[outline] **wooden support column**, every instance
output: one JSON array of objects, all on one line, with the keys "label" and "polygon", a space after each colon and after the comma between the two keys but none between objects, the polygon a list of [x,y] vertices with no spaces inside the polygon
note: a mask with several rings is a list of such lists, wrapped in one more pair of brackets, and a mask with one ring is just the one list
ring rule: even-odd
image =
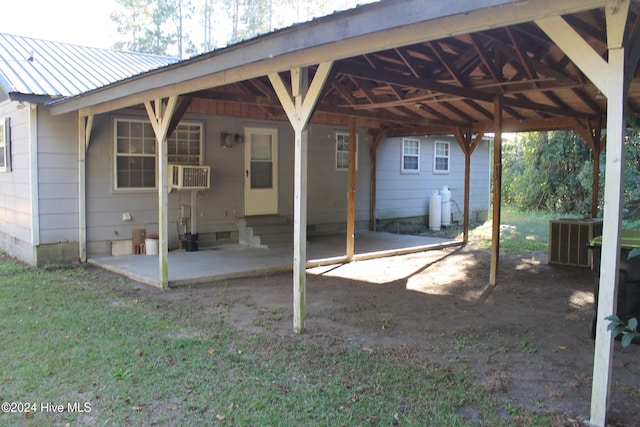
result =
[{"label": "wooden support column", "polygon": [[593,151],[593,170],[592,191],[591,214],[592,219],[597,217],[598,210],[600,166],[600,156],[605,146],[606,138],[602,138],[602,127],[600,121],[593,123],[589,120],[578,120],[576,124],[576,131],[585,141]]},{"label": "wooden support column", "polygon": [[[597,317],[591,402],[591,412],[590,425],[605,427],[608,408],[613,354],[613,341],[611,331],[607,330],[606,317],[616,312],[622,207],[625,155],[625,116],[626,92],[630,76],[635,70],[638,60],[638,34],[633,41],[624,40],[630,5],[629,0],[610,1],[605,8],[607,32],[608,56],[607,61],[597,52],[560,16],[546,18],[536,22],[547,34],[598,88],[607,98],[607,143],[602,245]],[[627,63],[627,46],[631,42],[632,53]]]},{"label": "wooden support column", "polygon": [[332,62],[327,62],[319,65],[310,86],[308,82],[308,68],[297,68],[290,70],[291,76],[291,92],[278,73],[273,73],[268,76],[275,91],[295,132],[294,177],[294,240],[293,269],[293,325],[295,333],[303,333],[305,329],[306,305],[306,238],[307,216],[307,153],[308,137],[307,126],[319,99],[332,66]]},{"label": "wooden support column", "polygon": [[354,255],[355,237],[355,204],[356,182],[356,147],[357,143],[356,130],[356,122],[355,117],[350,117],[349,122],[349,154],[348,177],[347,204],[347,229],[346,252],[346,258],[348,262],[352,261]]},{"label": "wooden support column", "polygon": [[168,277],[168,152],[167,135],[171,119],[174,112],[177,100],[177,96],[169,96],[166,108],[162,99],[158,99],[145,102],[145,107],[153,129],[156,139],[157,169],[158,201],[159,252],[159,286],[162,288],[168,288]]},{"label": "wooden support column", "polygon": [[501,186],[502,164],[502,138],[503,120],[502,116],[503,104],[503,98],[501,94],[495,97],[494,108],[494,131],[493,164],[493,186],[492,209],[492,242],[489,285],[496,285],[499,260],[500,228],[501,216]]},{"label": "wooden support column", "polygon": [[376,208],[377,186],[377,149],[382,140],[386,137],[387,133],[385,130],[379,130],[374,135],[374,139],[369,153],[370,165],[370,195],[369,218],[369,231],[376,231]]},{"label": "wooden support column", "polygon": [[472,141],[472,132],[469,128],[468,130],[457,128],[454,131],[455,137],[465,156],[464,196],[463,219],[463,243],[468,243],[469,225],[469,209],[470,187],[470,170],[471,156],[484,136],[484,130],[478,132]]},{"label": "wooden support column", "polygon": [[78,208],[78,230],[79,258],[80,262],[85,262],[87,259],[86,211],[86,155],[89,145],[93,122],[94,115],[84,116],[78,115],[78,199],[79,203]]}]

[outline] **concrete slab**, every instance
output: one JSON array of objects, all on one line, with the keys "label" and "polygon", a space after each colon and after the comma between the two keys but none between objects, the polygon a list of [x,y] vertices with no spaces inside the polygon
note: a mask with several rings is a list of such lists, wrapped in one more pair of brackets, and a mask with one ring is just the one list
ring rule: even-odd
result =
[{"label": "concrete slab", "polygon": [[[293,249],[289,247],[268,249],[247,247],[242,245],[225,245],[188,252],[182,250],[170,251],[168,255],[170,287],[185,286],[243,277],[251,277],[292,271],[293,257]],[[354,261],[436,249],[461,244],[458,240],[420,236],[363,231],[356,233]],[[105,269],[153,286],[159,286],[159,263],[157,255],[125,255],[121,256],[90,258],[88,262]],[[346,239],[344,235],[311,238],[307,244],[308,267],[340,263],[345,261]]]}]

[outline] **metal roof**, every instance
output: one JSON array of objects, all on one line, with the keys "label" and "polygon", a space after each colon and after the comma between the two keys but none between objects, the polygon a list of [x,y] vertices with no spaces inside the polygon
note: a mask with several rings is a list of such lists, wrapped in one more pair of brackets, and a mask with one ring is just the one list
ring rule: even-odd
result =
[{"label": "metal roof", "polygon": [[72,96],[108,85],[117,81],[177,62],[178,59],[169,57],[88,47],[0,33],[0,91],[5,91],[12,100],[33,100],[39,97],[55,98]]}]

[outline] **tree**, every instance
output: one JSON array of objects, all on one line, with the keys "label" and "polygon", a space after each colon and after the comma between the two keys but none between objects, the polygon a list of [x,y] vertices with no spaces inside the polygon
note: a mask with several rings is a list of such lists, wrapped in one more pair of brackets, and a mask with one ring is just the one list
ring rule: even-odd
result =
[{"label": "tree", "polygon": [[214,24],[213,20],[214,16],[214,0],[203,0],[201,11],[203,32],[202,51],[206,52],[213,50],[216,46],[216,41],[214,37]]},{"label": "tree", "polygon": [[591,200],[591,175],[592,153],[588,145],[573,132],[561,131],[552,132],[535,132],[522,135],[514,142],[505,143],[503,157],[503,195],[505,203],[523,210],[544,210],[586,215],[590,212]]},{"label": "tree", "polygon": [[124,8],[125,12],[114,12],[110,15],[110,19],[117,25],[117,33],[129,36],[129,41],[121,41],[114,44],[114,48],[120,50],[140,51],[138,42],[144,31],[146,24],[146,17],[148,4],[149,0],[116,0],[116,2]]},{"label": "tree", "polygon": [[115,0],[123,8],[123,12],[115,12],[111,14],[111,18],[117,25],[117,32],[127,36],[128,41],[115,43],[113,48],[162,55],[171,55],[181,57],[186,53],[196,51],[187,32],[185,32],[185,20],[189,18],[193,8],[189,0]]},{"label": "tree", "polygon": [[175,2],[171,0],[151,0],[147,11],[148,23],[143,36],[140,38],[139,43],[140,52],[162,55],[167,55],[169,46],[175,43],[176,38],[175,33],[167,32],[163,25],[174,16],[176,12]]}]

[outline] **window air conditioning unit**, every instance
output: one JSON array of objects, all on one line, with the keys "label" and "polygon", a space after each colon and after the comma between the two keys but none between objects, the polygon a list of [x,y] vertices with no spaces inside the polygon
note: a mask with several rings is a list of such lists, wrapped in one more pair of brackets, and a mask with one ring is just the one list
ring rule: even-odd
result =
[{"label": "window air conditioning unit", "polygon": [[168,168],[168,177],[169,187],[172,189],[197,190],[210,189],[210,166],[178,165],[174,164],[170,164]]}]

